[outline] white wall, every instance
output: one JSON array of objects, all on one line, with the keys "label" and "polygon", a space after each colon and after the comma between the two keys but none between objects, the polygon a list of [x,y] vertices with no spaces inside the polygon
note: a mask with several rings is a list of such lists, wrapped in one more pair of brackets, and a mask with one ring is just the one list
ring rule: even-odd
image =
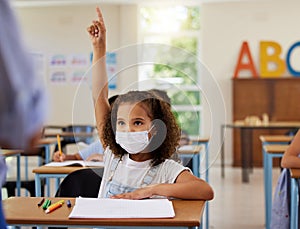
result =
[{"label": "white wall", "polygon": [[[32,51],[44,54],[46,59],[52,54],[62,54],[66,55],[75,54],[85,54],[89,55],[92,51],[90,41],[86,29],[96,17],[95,5],[87,4],[88,5],[33,7],[20,7],[16,9],[27,43]],[[48,124],[59,124],[63,125],[72,123],[83,124],[94,124],[94,119],[93,106],[89,87],[85,85],[78,87],[79,84],[65,84],[61,85],[55,84],[51,84],[48,78],[49,72],[49,68],[46,61],[46,68],[45,77],[50,96],[51,114],[49,113]],[[104,16],[107,28],[107,50],[112,51],[119,48],[123,45],[132,43],[136,43],[137,35],[137,22],[136,17],[131,15],[136,15],[136,5],[128,5],[124,6],[115,4],[111,5],[104,4],[100,6]],[[117,90],[111,92],[111,94],[115,94],[122,89],[125,81],[120,78]],[[137,77],[136,73],[127,76],[126,81],[132,80],[136,81]]]},{"label": "white wall", "polygon": [[[285,58],[289,47],[296,42],[300,40],[300,30],[296,28],[300,18],[299,10],[300,8],[300,2],[295,0],[281,1],[249,1],[240,2],[212,3],[204,3],[201,8],[202,22],[202,50],[203,60],[210,70],[216,79],[223,93],[226,106],[227,122],[232,122],[232,92],[231,83],[239,53],[242,41],[248,41],[257,70],[259,71],[259,42],[263,40],[275,41],[281,45],[283,50],[282,58]],[[232,141],[231,130],[228,130],[225,138],[226,156],[226,161],[231,164]],[[299,59],[300,55],[295,53],[294,59]],[[287,71],[285,75],[291,75]],[[204,87],[210,87],[210,85],[204,85]],[[216,128],[221,128],[217,125]]]}]

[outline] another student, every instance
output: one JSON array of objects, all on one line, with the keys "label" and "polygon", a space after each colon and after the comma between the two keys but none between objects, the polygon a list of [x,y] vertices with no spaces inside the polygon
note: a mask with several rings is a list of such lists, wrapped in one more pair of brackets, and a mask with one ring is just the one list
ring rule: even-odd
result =
[{"label": "another student", "polygon": [[106,30],[100,9],[96,7],[98,18],[88,28],[93,47],[93,97],[95,105],[95,113],[97,126],[100,139],[105,148],[104,157],[105,168],[98,197],[111,198],[142,199],[157,196],[161,196],[188,199],[198,199],[209,200],[213,198],[213,190],[205,181],[194,176],[189,169],[174,161],[169,159],[176,150],[180,136],[180,132],[174,116],[169,105],[149,92],[145,91],[132,91],[122,95],[119,95],[112,107],[109,106],[108,99],[108,82],[105,63],[106,45]]},{"label": "another student", "polygon": [[299,156],[300,152],[300,130],[298,130],[298,131],[293,139],[293,140],[284,154],[282,159],[281,162],[281,166],[284,168],[300,168],[300,160]]},{"label": "another student", "polygon": [[64,154],[63,152],[61,155],[59,151],[56,151],[53,155],[53,161],[60,162],[68,160],[78,160],[97,161],[103,161],[103,154],[104,150],[101,143],[99,139],[89,145],[84,149],[74,154]]}]

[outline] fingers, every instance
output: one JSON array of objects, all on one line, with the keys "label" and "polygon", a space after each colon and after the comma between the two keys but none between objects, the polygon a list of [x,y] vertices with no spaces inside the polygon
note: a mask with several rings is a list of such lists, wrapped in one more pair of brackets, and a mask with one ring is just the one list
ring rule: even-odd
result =
[{"label": "fingers", "polygon": [[65,154],[60,155],[60,153],[61,152],[57,151],[53,154],[53,161],[57,162],[61,162],[65,161],[65,156],[66,158]]},{"label": "fingers", "polygon": [[105,36],[106,30],[102,14],[99,8],[100,7],[96,7],[97,14],[98,16],[98,20],[96,20],[92,21],[92,23],[87,29],[87,30],[91,37],[98,37],[103,39],[101,40],[105,40]]},{"label": "fingers", "polygon": [[102,13],[99,7],[96,7],[96,11],[98,16],[98,23],[99,21],[101,31],[105,31],[106,30],[103,17]]},{"label": "fingers", "polygon": [[98,35],[99,31],[98,27],[94,24],[90,25],[87,29],[88,33],[92,36],[98,37],[99,33]]}]

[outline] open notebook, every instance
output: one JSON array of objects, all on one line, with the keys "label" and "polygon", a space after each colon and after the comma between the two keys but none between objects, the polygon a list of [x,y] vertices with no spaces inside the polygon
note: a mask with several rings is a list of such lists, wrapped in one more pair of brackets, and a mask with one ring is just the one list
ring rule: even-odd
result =
[{"label": "open notebook", "polygon": [[75,166],[92,167],[104,167],[104,162],[96,161],[92,161],[76,160],[67,160],[69,161],[59,162],[51,162],[47,164],[44,165],[47,166]]},{"label": "open notebook", "polygon": [[94,198],[76,198],[76,201],[71,213],[70,212],[69,218],[173,218],[175,215],[173,207],[172,202],[167,199],[152,199],[138,200],[118,199],[114,199],[106,198],[108,199]]}]

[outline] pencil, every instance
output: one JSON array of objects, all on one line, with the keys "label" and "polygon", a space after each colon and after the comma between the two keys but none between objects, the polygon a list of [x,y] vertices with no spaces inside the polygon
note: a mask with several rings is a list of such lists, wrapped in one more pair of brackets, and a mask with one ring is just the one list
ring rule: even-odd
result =
[{"label": "pencil", "polygon": [[61,143],[60,139],[60,135],[57,135],[57,140],[59,152],[60,156],[62,156]]}]

